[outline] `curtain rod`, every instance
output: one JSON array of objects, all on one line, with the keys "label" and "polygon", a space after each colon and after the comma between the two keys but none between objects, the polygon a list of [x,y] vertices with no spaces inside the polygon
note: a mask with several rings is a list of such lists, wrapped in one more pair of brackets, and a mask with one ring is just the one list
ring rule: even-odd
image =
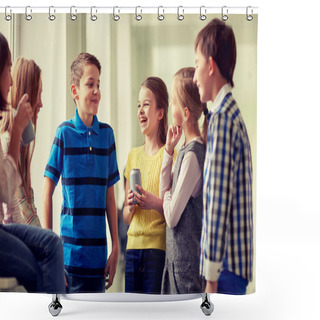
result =
[{"label": "curtain rod", "polygon": [[217,6],[213,7],[209,6],[190,7],[186,6],[178,6],[174,7],[166,6],[135,6],[137,7],[129,6],[66,6],[0,6],[0,13],[47,13],[51,12],[58,13],[71,13],[69,12],[78,13],[108,13],[113,14],[115,10],[119,13],[123,13],[134,14],[138,13],[153,14],[161,13],[170,14],[176,14],[179,12],[186,14],[193,14],[200,13],[211,14],[224,12],[230,14],[258,14],[258,7],[254,6]]}]

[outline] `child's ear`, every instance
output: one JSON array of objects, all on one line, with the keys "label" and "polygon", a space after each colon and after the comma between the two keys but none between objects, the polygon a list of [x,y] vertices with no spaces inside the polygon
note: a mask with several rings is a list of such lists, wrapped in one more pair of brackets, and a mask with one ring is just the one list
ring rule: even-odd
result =
[{"label": "child's ear", "polygon": [[160,111],[158,115],[158,119],[159,121],[163,118],[164,114],[164,110],[162,109],[160,109]]},{"label": "child's ear", "polygon": [[189,119],[190,114],[190,110],[186,107],[184,109],[184,117],[187,119]]},{"label": "child's ear", "polygon": [[215,71],[215,62],[211,56],[209,58],[209,76],[213,75]]},{"label": "child's ear", "polygon": [[77,88],[75,84],[72,84],[70,88],[72,97],[75,101],[76,100],[78,99],[78,95]]}]

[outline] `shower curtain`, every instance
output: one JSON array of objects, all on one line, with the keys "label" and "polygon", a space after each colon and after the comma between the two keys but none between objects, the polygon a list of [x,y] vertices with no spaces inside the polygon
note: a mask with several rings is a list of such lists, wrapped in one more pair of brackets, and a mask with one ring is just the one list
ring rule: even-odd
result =
[{"label": "shower curtain", "polygon": [[[72,7],[70,13],[57,13],[49,19],[48,13],[34,13],[31,20],[24,14],[12,13],[9,21],[0,18],[0,32],[7,38],[11,51],[13,64],[19,56],[34,60],[41,69],[42,87],[42,106],[37,121],[35,147],[31,165],[31,179],[34,192],[34,202],[42,226],[44,221],[42,213],[42,192],[44,184],[44,175],[51,149],[56,137],[56,130],[63,123],[75,117],[75,105],[69,83],[69,70],[74,59],[80,52],[87,52],[97,57],[101,65],[100,82],[101,97],[97,117],[101,123],[105,123],[113,132],[118,174],[113,184],[118,220],[119,251],[116,274],[112,285],[106,292],[125,292],[125,272],[126,268],[128,227],[123,220],[122,211],[125,198],[125,179],[124,174],[130,150],[143,145],[145,141],[139,124],[138,111],[140,87],[145,79],[152,76],[163,79],[169,93],[169,102],[172,103],[172,90],[174,75],[180,68],[195,67],[195,40],[200,30],[215,18],[223,20],[224,16],[220,14],[207,14],[201,20],[198,13],[181,15],[182,9],[176,14],[164,14],[164,19],[154,14],[143,14],[142,9],[136,8],[136,14],[123,13],[115,7],[112,14],[99,14],[91,9],[91,13],[78,13]],[[232,27],[236,39],[237,57],[233,80],[235,84],[232,93],[240,109],[250,142],[252,158],[252,200],[251,243],[253,248],[251,257],[252,271],[245,293],[253,293],[255,289],[255,238],[256,200],[257,108],[257,34],[258,16],[253,14],[253,19],[246,19],[246,14],[229,14],[226,21],[227,25]],[[60,213],[63,200],[62,182],[58,181],[53,196],[53,231],[61,236],[60,223],[66,216]],[[10,283],[18,284],[14,280],[2,277],[0,291],[26,290],[21,286],[13,288]],[[112,243],[108,221],[106,221],[107,239],[107,256],[111,255]],[[183,136],[176,148],[176,155],[183,146]],[[170,106],[168,112],[168,125],[173,123]],[[203,121],[203,114],[199,120],[200,126]],[[66,236],[61,238],[66,243]],[[208,103],[209,111],[212,104]],[[236,247],[238,243],[230,245]]]}]

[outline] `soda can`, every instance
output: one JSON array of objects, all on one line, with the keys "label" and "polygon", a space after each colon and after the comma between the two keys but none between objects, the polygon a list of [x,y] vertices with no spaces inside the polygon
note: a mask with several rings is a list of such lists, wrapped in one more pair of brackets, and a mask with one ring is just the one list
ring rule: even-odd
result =
[{"label": "soda can", "polygon": [[32,142],[35,138],[34,128],[33,127],[32,120],[30,120],[28,124],[24,130],[22,134],[22,144],[25,146]]},{"label": "soda can", "polygon": [[[141,194],[135,187],[136,184],[140,186],[141,186],[141,176],[140,169],[132,169],[130,173],[130,188],[133,192],[137,192],[137,193]],[[133,203],[136,204],[138,203],[134,200]]]}]

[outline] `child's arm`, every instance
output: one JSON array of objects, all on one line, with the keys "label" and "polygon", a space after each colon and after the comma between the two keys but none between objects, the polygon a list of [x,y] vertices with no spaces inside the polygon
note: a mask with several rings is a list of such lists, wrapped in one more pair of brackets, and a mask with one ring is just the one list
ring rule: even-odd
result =
[{"label": "child's arm", "polygon": [[171,188],[172,184],[172,166],[175,155],[174,149],[179,141],[181,137],[182,133],[182,128],[174,125],[171,125],[168,130],[167,135],[165,149],[163,156],[163,160],[161,170],[160,176],[159,191],[159,197],[163,200],[165,192]]},{"label": "child's arm", "polygon": [[130,185],[128,181],[129,180],[126,180],[125,185],[125,200],[123,214],[123,218],[124,222],[128,225],[130,224],[134,213],[134,209],[135,207],[133,203],[133,193],[131,189],[130,190]]},{"label": "child's arm", "polygon": [[167,191],[164,196],[163,201],[163,208],[165,219],[167,224],[170,228],[174,228],[178,223],[185,208],[191,196],[197,196],[202,188],[202,171],[200,167],[198,162],[197,157],[194,152],[187,152],[182,162],[180,171],[174,192]]},{"label": "child's arm", "polygon": [[172,171],[172,167],[174,154],[170,155],[165,149],[163,155],[163,160],[160,174],[159,193],[160,199],[164,200],[163,199],[166,192],[171,189],[172,185],[172,176],[173,178]]},{"label": "child's arm", "polygon": [[109,277],[106,280],[107,285],[106,286],[106,291],[112,285],[116,271],[118,261],[119,247],[118,236],[117,215],[117,211],[114,193],[114,186],[112,186],[107,189],[106,199],[106,203],[107,217],[111,236],[112,242],[112,251],[108,259],[107,264],[105,270],[105,277]]},{"label": "child's arm", "polygon": [[56,185],[54,181],[47,177],[45,177],[42,196],[42,206],[44,221],[44,228],[48,229],[52,229],[52,198],[54,190]]},{"label": "child's arm", "polygon": [[[206,156],[207,166],[204,170],[204,179],[203,197],[205,200],[205,217],[204,221],[206,230],[205,239],[202,249],[206,251],[207,255],[204,260],[204,274],[207,284],[206,292],[214,292],[214,287],[220,276],[222,268],[223,260],[226,254],[228,240],[228,236],[230,231],[230,209],[233,205],[234,179],[234,175],[235,159],[241,155],[235,155],[235,140],[241,135],[234,130],[238,130],[238,126],[233,126],[231,118],[225,112],[214,116],[214,123],[212,131],[208,133],[207,152]],[[238,238],[237,247],[242,237],[243,236]]]}]

